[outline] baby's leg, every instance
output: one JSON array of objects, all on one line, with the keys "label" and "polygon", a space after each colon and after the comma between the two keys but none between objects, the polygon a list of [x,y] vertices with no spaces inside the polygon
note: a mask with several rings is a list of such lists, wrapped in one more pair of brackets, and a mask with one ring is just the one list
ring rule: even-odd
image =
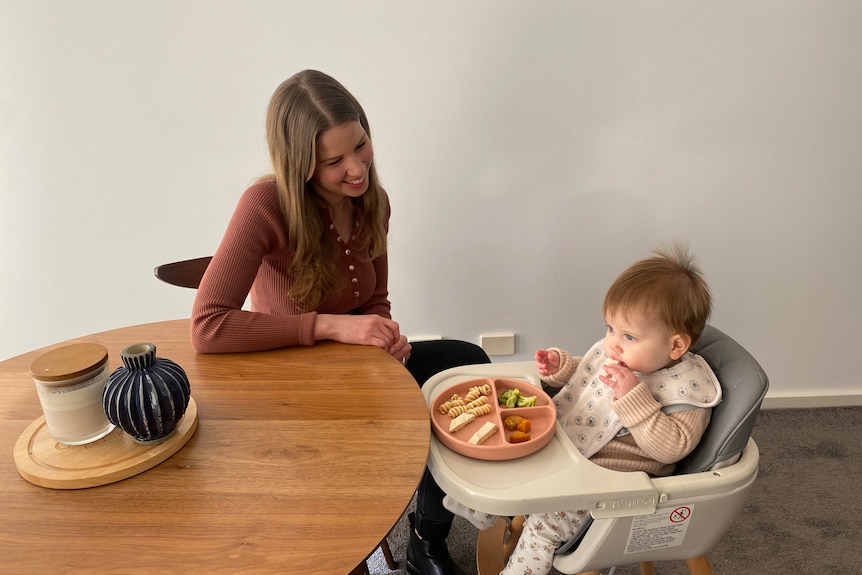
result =
[{"label": "baby's leg", "polygon": [[552,569],[554,552],[561,545],[579,532],[584,525],[584,520],[587,515],[587,511],[568,511],[538,514],[532,514],[527,517],[521,536],[501,575],[541,575],[549,573]]},{"label": "baby's leg", "polygon": [[462,504],[446,494],[443,500],[444,507],[456,515],[463,517],[470,521],[476,527],[481,530],[489,529],[496,523],[498,516],[493,515],[477,511]]}]

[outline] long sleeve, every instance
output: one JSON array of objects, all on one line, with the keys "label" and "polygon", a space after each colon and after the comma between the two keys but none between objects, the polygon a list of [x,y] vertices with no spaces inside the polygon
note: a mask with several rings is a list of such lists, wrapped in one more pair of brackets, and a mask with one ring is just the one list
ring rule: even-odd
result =
[{"label": "long sleeve", "polygon": [[710,419],[711,409],[693,407],[667,414],[661,410],[661,405],[653,397],[648,387],[641,383],[620,399],[613,401],[614,409],[624,424],[630,431],[637,443],[649,457],[663,463],[673,463],[688,455],[698,443]]},{"label": "long sleeve", "polygon": [[559,388],[567,384],[575,372],[582,359],[580,356],[573,356],[561,348],[553,347],[547,351],[554,351],[558,353],[560,357],[560,368],[556,373],[546,376],[540,376],[541,381],[550,386]]},{"label": "long sleeve", "polygon": [[661,409],[661,405],[652,396],[648,387],[641,383],[621,398],[613,401],[614,410],[631,434],[616,438],[594,455],[590,460],[602,466],[619,471],[645,471],[654,475],[668,475],[673,471],[675,463],[690,453],[699,442],[711,418],[711,409],[694,407],[666,414]]},{"label": "long sleeve", "polygon": [[[344,288],[328,297],[317,310],[308,312],[302,310],[288,295],[293,279],[288,272],[292,254],[275,184],[264,180],[252,186],[244,192],[199,287],[192,312],[191,339],[196,350],[205,353],[248,352],[315,343],[314,331],[317,314],[375,313],[388,318],[390,313],[387,282],[388,274],[386,254],[370,261],[365,250],[342,249],[339,256],[338,271],[343,277]],[[250,295],[251,310],[242,309]]]},{"label": "long sleeve", "polygon": [[[242,195],[221,242],[200,284],[193,307],[191,327],[192,344],[198,352],[209,353],[257,351],[297,345],[313,345],[315,313],[278,314],[242,310],[265,258],[271,254],[288,251],[287,237],[274,184],[262,183],[251,187]],[[287,281],[273,282],[268,291],[281,291],[285,300],[289,285]]]}]

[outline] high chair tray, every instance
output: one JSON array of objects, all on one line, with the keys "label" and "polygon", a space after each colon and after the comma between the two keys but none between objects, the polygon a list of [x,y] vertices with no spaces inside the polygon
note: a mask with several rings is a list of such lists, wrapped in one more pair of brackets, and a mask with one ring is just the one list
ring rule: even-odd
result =
[{"label": "high chair tray", "polygon": [[[654,513],[660,495],[646,473],[611,471],[592,463],[576,449],[554,418],[552,435],[546,445],[532,453],[514,459],[490,460],[467,456],[447,446],[435,431],[430,444],[428,467],[442,490],[470,508],[497,515],[511,515],[570,509],[588,509],[596,516],[631,515]],[[528,393],[543,393],[534,362],[505,362],[457,367],[442,372],[429,379],[421,388],[431,410],[442,401],[453,387],[478,378],[513,379],[535,387]]]}]

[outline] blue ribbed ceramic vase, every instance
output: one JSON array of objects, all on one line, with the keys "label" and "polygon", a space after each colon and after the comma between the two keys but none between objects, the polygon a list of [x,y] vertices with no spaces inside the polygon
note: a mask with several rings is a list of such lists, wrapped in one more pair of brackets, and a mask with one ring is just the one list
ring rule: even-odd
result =
[{"label": "blue ribbed ceramic vase", "polygon": [[168,359],[156,357],[156,346],[151,343],[137,343],[122,349],[121,356],[123,366],[117,368],[109,377],[103,393],[103,405],[109,421],[128,434],[137,442],[144,444],[157,444],[168,438],[184,415],[190,399],[190,385],[185,371],[176,363]]}]

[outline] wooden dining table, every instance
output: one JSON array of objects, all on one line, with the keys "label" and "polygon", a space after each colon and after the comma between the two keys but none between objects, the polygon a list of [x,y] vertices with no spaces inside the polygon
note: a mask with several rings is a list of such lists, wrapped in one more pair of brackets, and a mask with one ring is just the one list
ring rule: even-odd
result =
[{"label": "wooden dining table", "polygon": [[[62,342],[0,362],[0,573],[22,575],[42,573],[257,574],[308,573],[346,575],[365,559],[394,526],[410,502],[426,464],[430,434],[428,411],[419,387],[402,364],[377,347],[330,343],[260,352],[229,354],[196,354],[190,343],[188,318],[126,327]],[[146,341],[157,345],[156,355],[177,362],[187,373],[198,416],[198,426],[184,447],[156,466],[118,482],[78,489],[46,488],[23,478],[12,455],[17,440],[42,412],[28,365],[38,356],[63,344],[95,342],[108,348],[110,370],[120,366],[120,350],[129,345]]]}]

